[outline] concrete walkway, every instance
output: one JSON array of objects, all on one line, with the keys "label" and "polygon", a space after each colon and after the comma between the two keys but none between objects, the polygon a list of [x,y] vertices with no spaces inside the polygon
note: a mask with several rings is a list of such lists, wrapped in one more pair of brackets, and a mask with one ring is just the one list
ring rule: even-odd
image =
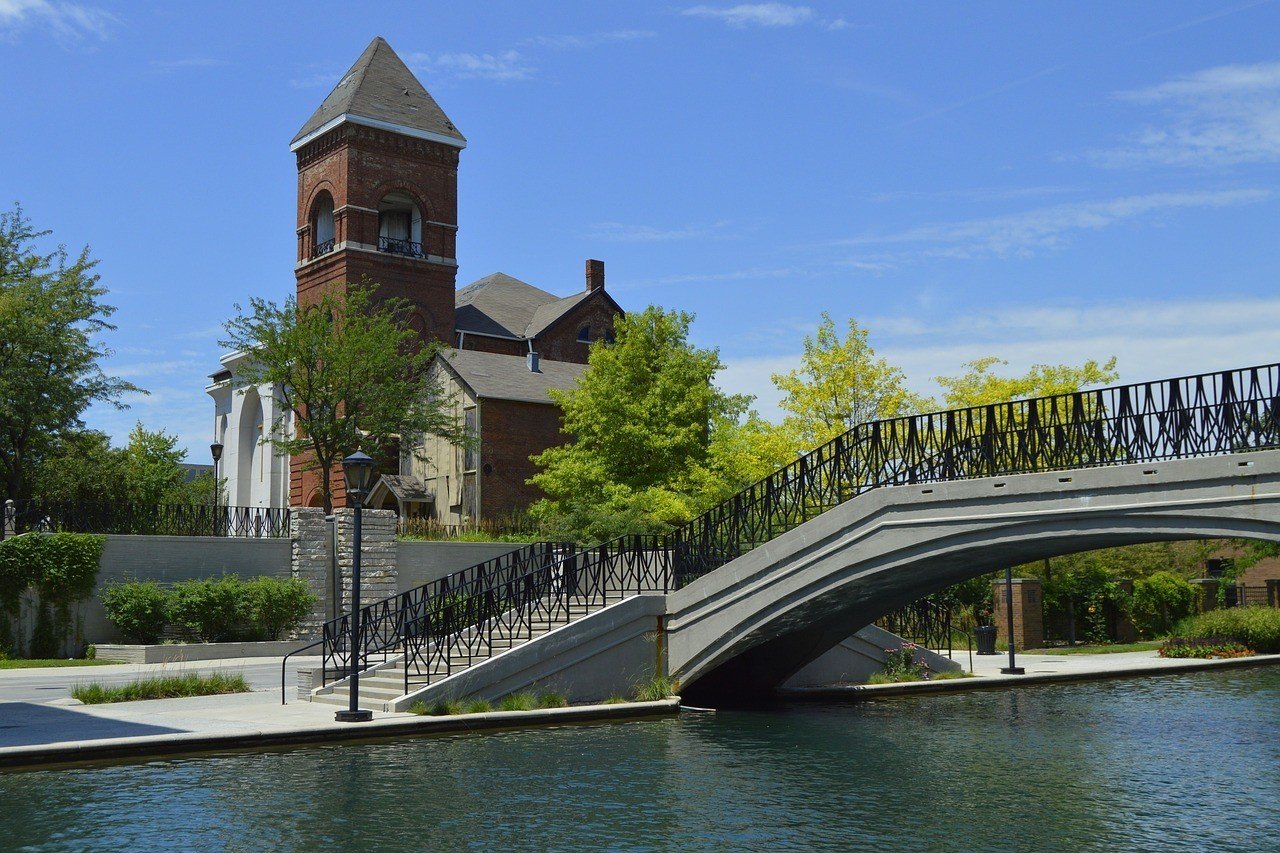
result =
[{"label": "concrete walkway", "polygon": [[[1223,668],[1280,664],[1280,655],[1265,655],[1219,660],[1161,658],[1155,650],[1124,653],[1059,655],[1031,654],[1016,654],[1017,665],[1025,669],[1024,675],[1005,675],[999,671],[1008,664],[1008,654],[973,657],[974,677],[957,679],[877,685],[863,684],[847,684],[807,688],[789,688],[779,691],[784,698],[797,700],[818,699],[880,698],[889,696],[999,688],[1048,683],[1144,676]],[[968,670],[967,653],[957,653],[953,658]]]}]

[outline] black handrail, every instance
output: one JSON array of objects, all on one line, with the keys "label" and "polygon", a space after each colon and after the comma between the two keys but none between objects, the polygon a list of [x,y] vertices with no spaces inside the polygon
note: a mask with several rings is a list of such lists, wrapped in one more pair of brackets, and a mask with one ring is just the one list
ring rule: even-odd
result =
[{"label": "black handrail", "polygon": [[312,648],[322,643],[324,639],[319,639],[288,653],[282,658],[281,673],[281,695],[282,705],[287,705],[286,694],[286,665],[289,658],[302,651]]},{"label": "black handrail", "polygon": [[[610,591],[669,591],[683,586],[791,529],[867,491],[892,486],[1213,455],[1280,446],[1280,363],[924,414],[859,424],[666,535],[621,537],[578,553],[531,549],[517,562],[484,563],[413,591],[366,606],[364,622],[384,626],[360,641],[364,649],[387,656],[404,646],[406,694],[411,686],[410,669],[428,683],[453,671],[455,653],[461,664],[492,651],[496,634],[533,630],[572,619],[574,606],[610,602]],[[325,624],[325,658],[340,664],[348,660],[349,626],[344,617]]]}]

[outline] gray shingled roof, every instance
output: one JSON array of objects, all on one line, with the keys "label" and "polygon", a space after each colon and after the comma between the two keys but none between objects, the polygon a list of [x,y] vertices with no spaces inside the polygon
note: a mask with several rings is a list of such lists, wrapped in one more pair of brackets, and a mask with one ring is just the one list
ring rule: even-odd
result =
[{"label": "gray shingled roof", "polygon": [[525,357],[468,350],[449,350],[437,357],[444,359],[452,370],[482,399],[496,399],[549,404],[553,402],[548,393],[549,389],[566,390],[574,388],[587,368],[585,364],[545,360],[540,360],[540,372],[529,371]]},{"label": "gray shingled roof", "polygon": [[389,475],[383,474],[379,480],[402,502],[434,502],[435,495],[416,477],[411,475]]},{"label": "gray shingled roof", "polygon": [[361,118],[411,129],[438,140],[464,147],[466,140],[432,97],[383,38],[377,36],[292,140],[293,145],[340,116],[359,123]]},{"label": "gray shingled roof", "polygon": [[554,295],[504,273],[498,272],[485,277],[457,291],[455,326],[458,331],[472,332],[518,338],[524,337],[537,312],[546,304],[562,301]]}]

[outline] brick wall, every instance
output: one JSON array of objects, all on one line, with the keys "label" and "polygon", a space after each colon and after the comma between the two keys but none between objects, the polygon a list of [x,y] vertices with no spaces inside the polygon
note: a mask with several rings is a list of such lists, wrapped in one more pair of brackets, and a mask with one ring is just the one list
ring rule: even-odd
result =
[{"label": "brick wall", "polygon": [[481,433],[480,472],[480,518],[491,519],[525,508],[544,494],[525,482],[538,470],[528,457],[552,446],[563,443],[568,439],[560,430],[560,408],[554,405],[495,400],[482,400],[480,417]]},{"label": "brick wall", "polygon": [[[1013,578],[1013,631],[1016,651],[1043,647],[1044,642],[1043,619],[1043,600],[1041,582],[1034,578]],[[992,583],[994,605],[993,620],[997,629],[997,640],[1008,642],[1008,625],[1006,585],[1001,578]]]},{"label": "brick wall", "polygon": [[568,315],[562,318],[545,333],[536,340],[535,347],[543,358],[550,360],[586,363],[588,359],[589,345],[578,340],[578,333],[582,326],[590,326],[592,340],[604,338],[606,332],[613,333],[615,313],[609,302],[600,295],[587,300]]}]

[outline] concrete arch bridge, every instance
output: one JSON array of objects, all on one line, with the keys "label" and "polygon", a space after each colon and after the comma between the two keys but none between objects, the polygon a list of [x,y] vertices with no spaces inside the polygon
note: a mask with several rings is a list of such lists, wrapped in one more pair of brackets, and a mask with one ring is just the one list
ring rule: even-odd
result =
[{"label": "concrete arch bridge", "polygon": [[[925,595],[1001,566],[1088,549],[1165,540],[1226,537],[1280,539],[1280,364],[861,424],[669,535],[620,539],[581,551],[545,544],[529,546],[361,611],[362,705],[390,710],[446,696],[499,696],[524,688],[555,689],[578,701],[621,694],[658,672],[680,679],[683,693],[697,701],[768,692],[884,614]],[[351,624],[337,619],[325,627],[326,672],[337,676],[350,666]],[[319,686],[312,699],[346,704],[346,679]]]}]

